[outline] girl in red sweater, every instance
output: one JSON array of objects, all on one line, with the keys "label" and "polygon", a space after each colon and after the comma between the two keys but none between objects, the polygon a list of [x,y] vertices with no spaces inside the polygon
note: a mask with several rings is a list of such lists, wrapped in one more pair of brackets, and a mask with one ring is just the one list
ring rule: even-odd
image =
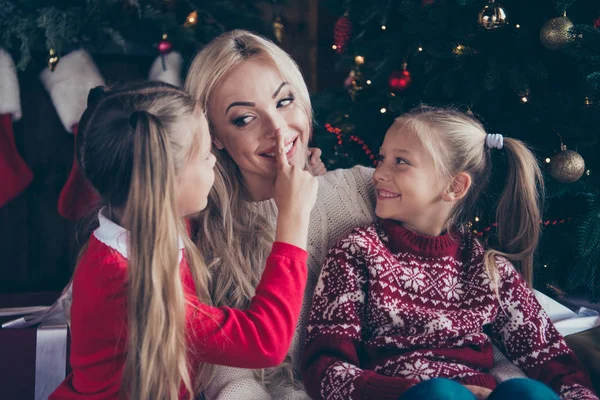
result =
[{"label": "girl in red sweater", "polygon": [[208,194],[213,184],[215,163],[206,118],[194,100],[181,90],[163,83],[142,83],[117,89],[94,88],[88,96],[88,107],[81,120],[77,144],[77,158],[83,172],[102,198],[105,206],[98,214],[99,226],[92,234],[74,273],[71,315],[71,373],[52,395],[50,399],[116,399],[124,396],[133,399],[161,399],[194,398],[210,380],[212,363],[253,369],[278,365],[285,358],[300,313],[306,278],[306,245],[309,214],[316,199],[317,181],[307,172],[289,165],[284,147],[287,132],[271,131],[276,170],[275,197],[279,211],[275,241],[260,283],[247,310],[210,307],[208,271],[187,235],[184,217],[199,212],[206,206]]},{"label": "girl in red sweater", "polygon": [[[536,300],[530,287],[533,256],[540,232],[541,172],[534,156],[521,141],[487,133],[480,123],[467,115],[451,110],[422,107],[399,117],[388,131],[380,151],[381,158],[373,177],[377,193],[376,215],[381,219],[370,226],[358,228],[331,249],[325,262],[315,291],[309,320],[303,370],[305,387],[313,399],[486,399],[558,399],[597,400],[575,357]],[[490,151],[501,151],[507,159],[507,175],[505,187],[497,205],[497,246],[484,248],[469,231],[468,224],[479,196],[485,189],[491,170]],[[497,386],[494,377],[488,373],[493,364],[493,342],[533,380],[509,380]]]}]

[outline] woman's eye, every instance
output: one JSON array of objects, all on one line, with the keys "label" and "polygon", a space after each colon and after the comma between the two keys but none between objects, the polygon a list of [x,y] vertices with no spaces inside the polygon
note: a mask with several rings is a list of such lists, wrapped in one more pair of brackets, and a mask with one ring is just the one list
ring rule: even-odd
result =
[{"label": "woman's eye", "polygon": [[291,96],[280,100],[277,104],[277,108],[284,107],[288,106],[290,104],[295,100],[293,96]]},{"label": "woman's eye", "polygon": [[232,122],[235,126],[240,127],[247,125],[248,123],[252,121],[253,117],[251,116],[240,116],[242,117],[235,118]]}]

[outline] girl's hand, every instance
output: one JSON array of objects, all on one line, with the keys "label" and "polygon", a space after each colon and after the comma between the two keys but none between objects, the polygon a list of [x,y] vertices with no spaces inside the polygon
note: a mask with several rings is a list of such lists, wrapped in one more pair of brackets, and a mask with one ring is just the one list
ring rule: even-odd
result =
[{"label": "girl's hand", "polygon": [[310,148],[309,146],[308,151],[309,162],[308,165],[308,171],[314,176],[320,176],[326,174],[327,170],[324,164],[321,159],[322,151],[318,148]]},{"label": "girl's hand", "polygon": [[472,392],[477,400],[484,400],[488,398],[488,397],[492,392],[490,389],[478,386],[470,385],[464,385],[468,390]]},{"label": "girl's hand", "polygon": [[286,242],[297,246],[306,249],[310,213],[316,201],[318,182],[314,176],[309,172],[290,164],[285,153],[283,137],[278,132],[277,137],[277,145],[276,158],[278,170],[275,185],[274,199],[278,209],[278,219],[276,235],[276,241]]}]

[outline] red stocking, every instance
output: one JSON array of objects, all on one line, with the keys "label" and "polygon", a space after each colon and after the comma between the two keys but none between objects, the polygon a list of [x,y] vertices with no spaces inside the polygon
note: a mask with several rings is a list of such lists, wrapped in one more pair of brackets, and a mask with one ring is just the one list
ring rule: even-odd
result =
[{"label": "red stocking", "polygon": [[10,114],[0,114],[0,121],[0,208],[14,198],[26,188],[31,182],[33,178],[33,174],[18,153],[14,137],[12,115]]},{"label": "red stocking", "polygon": [[[76,221],[84,217],[92,211],[99,198],[93,187],[85,177],[78,164],[76,158],[75,153],[71,171],[66,183],[61,191],[58,202],[58,210],[60,215],[70,220]],[[74,139],[76,139],[78,129],[78,125],[73,126]]]}]

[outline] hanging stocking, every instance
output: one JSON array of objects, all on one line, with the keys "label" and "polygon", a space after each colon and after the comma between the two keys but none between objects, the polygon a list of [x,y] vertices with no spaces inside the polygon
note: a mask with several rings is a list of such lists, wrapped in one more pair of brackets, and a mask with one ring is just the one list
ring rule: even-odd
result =
[{"label": "hanging stocking", "polygon": [[[40,78],[44,86],[49,93],[58,115],[66,130],[73,133],[76,139],[79,120],[87,105],[87,97],[90,90],[95,87],[104,85],[104,81],[96,67],[90,55],[84,50],[76,50],[61,58],[54,71],[51,71],[47,68],[42,71]],[[80,219],[93,210],[95,203],[99,200],[96,192],[84,176],[79,167],[75,153],[73,163],[68,179],[59,196],[58,207],[59,214],[70,220],[76,220]]]},{"label": "hanging stocking", "polygon": [[21,111],[19,87],[15,66],[11,56],[5,50],[0,48],[0,182],[2,186],[2,190],[0,190],[0,208],[14,198],[26,188],[31,182],[33,178],[33,174],[19,154],[15,142],[13,128],[13,121],[18,121],[21,117]]},{"label": "hanging stocking", "polygon": [[149,72],[148,80],[153,81],[161,81],[178,87],[182,87],[181,72],[183,59],[180,53],[172,50],[170,53],[158,56],[153,63]]}]

